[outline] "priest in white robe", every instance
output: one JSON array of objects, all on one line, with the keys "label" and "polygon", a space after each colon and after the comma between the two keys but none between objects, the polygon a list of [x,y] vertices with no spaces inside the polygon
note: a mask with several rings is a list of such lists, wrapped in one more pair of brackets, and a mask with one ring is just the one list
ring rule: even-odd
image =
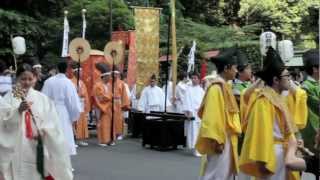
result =
[{"label": "priest in white robe", "polygon": [[187,137],[187,148],[193,150],[193,154],[196,156],[200,156],[200,154],[195,150],[195,146],[201,124],[200,118],[198,117],[197,113],[201,105],[204,94],[204,90],[203,89],[200,85],[200,77],[198,74],[194,73],[191,78],[192,78],[192,85],[187,88],[186,90],[185,99],[185,103],[184,112],[186,113],[187,117],[192,117],[195,119],[191,121],[185,121],[185,133]]},{"label": "priest in white robe", "polygon": [[67,66],[67,62],[60,62],[58,65],[58,69],[59,73],[45,81],[44,88],[43,86],[42,92],[48,96],[49,98],[53,100],[58,112],[61,126],[68,143],[68,146],[66,146],[70,155],[76,155],[76,146],[74,138],[73,123],[78,120],[82,111],[81,102],[79,97],[77,93],[76,87],[74,85],[71,80],[66,77]]},{"label": "priest in white robe", "polygon": [[174,101],[176,113],[184,113],[184,107],[186,96],[186,91],[188,87],[189,86],[191,85],[189,80],[188,77],[187,73],[184,73],[179,76],[180,82],[177,84],[176,89],[176,95]]},{"label": "priest in white robe", "polygon": [[[15,96],[13,92],[7,93],[4,98],[0,99],[0,180],[42,180],[40,173],[37,169],[37,138],[40,133],[42,139],[44,154],[44,174],[45,179],[65,180],[73,180],[70,158],[65,148],[66,144],[65,138],[59,124],[59,118],[53,102],[48,97],[32,88],[34,77],[31,66],[26,65],[22,68],[18,67],[17,75],[19,84],[21,84],[21,89],[23,89],[25,101],[22,102],[22,98]],[[34,116],[34,121],[30,120]]]},{"label": "priest in white robe", "polygon": [[158,111],[163,112],[165,109],[165,95],[162,89],[156,85],[156,77],[157,76],[153,75],[150,80],[150,85],[144,88],[141,94],[138,105],[138,110],[139,110],[145,113],[149,113],[152,111]]},{"label": "priest in white robe", "polygon": [[174,100],[173,91],[173,85],[172,81],[168,81],[167,84],[165,84],[162,88],[163,92],[168,94],[166,95],[167,105],[167,111],[170,112],[175,112],[175,107],[173,105],[173,98]]}]

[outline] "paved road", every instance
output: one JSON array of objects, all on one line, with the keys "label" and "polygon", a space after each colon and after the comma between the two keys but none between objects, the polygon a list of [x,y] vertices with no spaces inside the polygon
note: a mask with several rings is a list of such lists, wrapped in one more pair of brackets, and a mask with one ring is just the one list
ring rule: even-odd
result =
[{"label": "paved road", "polygon": [[[192,156],[187,152],[183,150],[179,150],[166,152],[161,152],[153,150],[142,148],[139,140],[133,139],[127,139],[120,142],[115,147],[101,147],[97,146],[95,141],[91,140],[90,142],[90,146],[78,148],[78,155],[73,158],[73,162],[75,170],[75,180],[198,180],[198,175],[200,163],[200,159]],[[302,180],[314,180],[315,178],[309,175]]]},{"label": "paved road", "polygon": [[142,148],[141,143],[137,140],[130,139],[121,141],[116,146],[110,147],[100,147],[94,144],[93,144],[88,147],[84,147],[78,148],[78,155],[73,160],[75,171],[75,180],[151,180],[196,180],[198,175],[200,160],[199,158],[193,157],[186,152],[182,150],[163,152]]}]

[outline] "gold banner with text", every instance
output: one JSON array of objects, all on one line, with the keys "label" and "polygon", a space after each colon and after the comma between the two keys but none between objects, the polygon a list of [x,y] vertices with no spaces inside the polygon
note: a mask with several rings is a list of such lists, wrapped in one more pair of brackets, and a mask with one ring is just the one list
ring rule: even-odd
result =
[{"label": "gold banner with text", "polygon": [[135,15],[136,42],[137,58],[137,77],[136,82],[137,94],[139,97],[142,90],[148,83],[150,77],[154,74],[158,77],[159,71],[159,43],[160,35],[159,37],[160,29],[160,9],[140,7],[135,7],[134,11]]}]

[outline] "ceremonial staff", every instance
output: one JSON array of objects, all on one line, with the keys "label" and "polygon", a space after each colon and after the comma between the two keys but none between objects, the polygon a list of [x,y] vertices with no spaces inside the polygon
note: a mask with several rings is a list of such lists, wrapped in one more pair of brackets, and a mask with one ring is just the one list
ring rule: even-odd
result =
[{"label": "ceremonial staff", "polygon": [[10,35],[11,41],[12,42],[13,54],[14,61],[15,71],[17,71],[17,62],[16,55],[22,55],[26,52],[26,48],[25,39],[23,37],[19,36],[13,38],[13,35]]},{"label": "ceremonial staff", "polygon": [[[320,47],[319,43],[320,45],[320,7],[318,7],[318,44],[319,46],[318,46],[319,52],[317,53],[320,53]],[[319,78],[318,82],[320,85],[320,55],[319,58],[319,67],[318,65]],[[316,141],[315,148],[316,150],[320,151],[320,144],[317,142]],[[316,179],[319,180],[320,180],[320,169],[319,169],[316,174]],[[320,160],[319,158],[318,167],[320,167]],[[319,109],[319,115],[320,113],[320,106],[318,103],[319,107],[318,107]],[[319,118],[318,120],[320,123],[320,115],[317,117]],[[318,127],[318,131],[320,131],[320,127]]]},{"label": "ceremonial staff", "polygon": [[115,66],[120,64],[123,56],[123,45],[121,41],[118,42],[112,41],[108,43],[107,43],[104,49],[104,54],[106,59],[111,59],[112,62],[108,64],[113,67],[112,68],[112,103],[111,122],[111,132],[110,130],[111,135],[111,139],[113,142],[114,127],[113,129],[114,121],[114,101],[115,95],[114,97],[115,89],[114,91],[115,87],[115,75],[114,70],[115,72]]},{"label": "ceremonial staff", "polygon": [[171,26],[171,15],[169,15],[168,18],[168,30],[167,45],[167,49],[166,70],[166,77],[165,94],[165,111],[163,112],[167,112],[167,103],[168,89],[169,73],[169,62],[170,46],[170,38],[171,32],[170,34]]},{"label": "ceremonial staff", "polygon": [[89,42],[86,40],[82,38],[75,38],[70,42],[69,49],[70,56],[72,60],[77,62],[79,70],[78,71],[77,83],[77,87],[79,90],[80,80],[80,69],[81,63],[88,59],[90,55],[91,48]]},{"label": "ceremonial staff", "polygon": [[[319,45],[320,43],[320,6],[318,9],[318,38],[317,40]],[[316,142],[315,147],[316,149],[320,150],[320,144]],[[320,77],[320,56],[319,57],[319,63],[318,70],[319,76]],[[318,48],[318,53],[320,53],[320,45],[316,48]],[[319,110],[319,115],[320,113],[320,104],[318,108],[319,108],[318,112]],[[319,77],[319,79],[318,82],[320,85],[320,78]],[[318,127],[318,130],[320,130],[320,127]],[[319,123],[320,121],[320,119],[318,119]],[[319,161],[319,165],[320,167],[320,163]],[[320,116],[318,117],[320,118]]]},{"label": "ceremonial staff", "polygon": [[115,75],[114,70],[115,72],[115,66],[114,59],[115,57],[113,52],[115,51],[113,51],[111,52],[112,62],[112,74],[111,72],[112,78],[112,111],[111,116],[112,114],[111,123],[111,140],[114,141],[114,136],[113,138],[114,131],[113,133],[114,129],[113,127],[114,125],[114,98],[115,98],[114,94],[115,90],[114,92],[115,88],[114,86],[115,84]]}]

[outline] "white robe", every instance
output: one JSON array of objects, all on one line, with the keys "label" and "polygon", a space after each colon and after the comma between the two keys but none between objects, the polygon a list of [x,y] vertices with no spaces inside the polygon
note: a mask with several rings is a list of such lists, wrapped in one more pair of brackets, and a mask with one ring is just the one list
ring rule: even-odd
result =
[{"label": "white robe", "polygon": [[166,100],[167,102],[166,101],[167,105],[167,111],[170,112],[175,112],[175,109],[172,103],[173,95],[173,85],[172,81],[168,81],[167,85],[164,85],[162,88],[162,89],[164,93],[167,92],[167,96]]},{"label": "white robe", "polygon": [[175,103],[176,107],[176,113],[184,113],[183,110],[185,109],[183,109],[185,105],[184,106],[186,97],[186,91],[189,85],[188,84],[181,81],[177,84],[176,93],[176,99],[177,99]]},{"label": "white robe", "polygon": [[67,78],[64,74],[58,74],[45,81],[42,91],[45,94],[51,99],[53,100],[56,106],[57,111],[59,115],[61,126],[68,143],[68,146],[66,146],[70,155],[76,155],[76,147],[74,137],[73,127],[73,123],[79,119],[82,110],[81,106],[81,102],[74,85],[71,80]]},{"label": "white robe", "polygon": [[[10,91],[5,97],[0,100],[0,179],[9,180],[41,180],[40,176],[36,168],[36,152],[37,141],[33,140],[27,139],[25,133],[25,113],[21,114],[18,111],[21,100],[14,97]],[[26,100],[33,103],[31,107],[31,110],[35,118],[36,123],[42,134],[45,156],[44,160],[45,164],[45,174],[53,176],[55,180],[72,180],[73,176],[69,154],[65,149],[66,143],[63,133],[59,125],[59,118],[54,105],[50,99],[41,93],[32,89],[30,89],[27,95]],[[33,135],[37,134],[35,124],[32,123],[33,129]]]},{"label": "white robe", "polygon": [[[285,152],[284,148],[282,144],[275,144],[274,147],[275,154],[276,158],[276,162],[277,166],[274,175],[271,176],[267,178],[261,178],[261,180],[275,180],[286,179],[286,168],[284,158],[285,160]],[[283,139],[284,137],[281,132],[278,122],[277,118],[274,122],[273,133],[274,138],[277,139]]]},{"label": "white robe", "polygon": [[10,91],[11,91],[12,87],[12,78],[9,76],[5,76],[1,75],[0,78],[0,94],[4,94]]},{"label": "white robe", "polygon": [[195,86],[192,85],[187,88],[185,97],[185,101],[184,112],[190,112],[193,118],[194,116],[195,120],[191,121],[185,121],[185,133],[187,137],[187,147],[190,149],[194,149],[198,135],[201,124],[200,118],[198,117],[197,113],[199,109],[204,95],[204,91],[199,85]]},{"label": "white robe", "polygon": [[130,97],[132,105],[132,109],[138,109],[138,100],[136,96],[136,84],[134,84],[134,85],[130,92]]},{"label": "white robe", "polygon": [[141,94],[138,105],[138,110],[139,110],[145,113],[149,113],[152,111],[158,111],[163,112],[165,108],[165,97],[164,93],[161,88],[157,86],[151,87],[152,86],[148,86],[144,88]]},{"label": "white robe", "polygon": [[229,139],[227,136],[225,143],[223,152],[221,154],[209,155],[202,157],[206,159],[206,163],[204,175],[200,177],[200,180],[234,180],[234,175],[230,172],[231,162],[231,158],[230,153],[231,155],[231,144]]}]

